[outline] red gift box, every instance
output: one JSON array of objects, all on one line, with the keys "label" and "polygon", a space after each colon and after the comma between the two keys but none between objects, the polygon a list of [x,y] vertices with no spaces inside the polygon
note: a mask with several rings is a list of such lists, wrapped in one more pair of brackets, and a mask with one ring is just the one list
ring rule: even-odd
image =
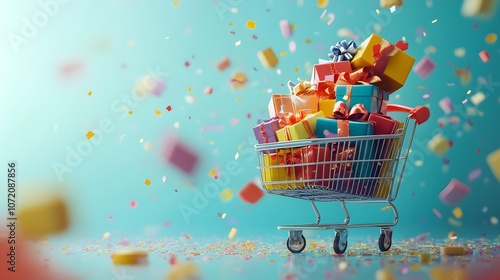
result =
[{"label": "red gift box", "polygon": [[287,164],[295,164],[295,180],[308,180],[305,184],[328,186],[330,181],[326,180],[320,180],[323,179],[328,179],[330,175],[331,165],[330,163],[321,163],[324,162],[329,162],[331,157],[330,149],[327,147],[322,147],[315,145],[303,147],[287,157]]},{"label": "red gift box", "polygon": [[351,63],[348,61],[333,62],[329,61],[325,63],[315,64],[313,68],[312,78],[311,79],[311,83],[317,85],[318,82],[327,80],[329,81],[333,81],[336,74],[345,73],[352,73]]}]

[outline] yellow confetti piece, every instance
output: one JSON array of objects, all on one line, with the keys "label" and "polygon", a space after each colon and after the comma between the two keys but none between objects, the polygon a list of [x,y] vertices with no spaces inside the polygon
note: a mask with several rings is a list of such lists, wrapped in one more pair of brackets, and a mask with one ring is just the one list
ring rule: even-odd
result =
[{"label": "yellow confetti piece", "polygon": [[388,205],[390,206],[386,206],[382,208],[381,207],[381,211],[384,211],[392,209],[392,206]]},{"label": "yellow confetti piece", "polygon": [[281,52],[280,55],[282,56],[286,56],[286,52]]},{"label": "yellow confetti piece", "polygon": [[212,177],[213,177],[218,174],[217,170],[215,169],[211,169],[208,173],[209,176]]},{"label": "yellow confetti piece", "polygon": [[228,26],[233,26],[234,24],[235,23],[232,22],[228,23]]},{"label": "yellow confetti piece", "polygon": [[214,145],[215,143],[213,140],[209,142],[210,145]]},{"label": "yellow confetti piece", "polygon": [[128,113],[128,114],[132,115],[130,114],[133,114],[133,111],[131,110],[129,110]]},{"label": "yellow confetti piece", "polygon": [[174,0],[173,3],[174,6],[176,6],[180,3],[176,0]]},{"label": "yellow confetti piece", "polygon": [[489,44],[494,44],[497,40],[497,34],[493,33],[488,34],[485,38],[485,42]]},{"label": "yellow confetti piece", "polygon": [[160,116],[162,114],[161,110],[157,109],[156,108],[155,113],[156,115]]},{"label": "yellow confetti piece", "polygon": [[412,270],[415,271],[419,270],[420,266],[419,264],[413,264],[412,266]]},{"label": "yellow confetti piece", "polygon": [[188,92],[191,92],[192,91],[192,87],[188,87],[187,91],[188,89]]},{"label": "yellow confetti piece", "polygon": [[226,215],[226,213],[224,213],[221,215],[222,219],[225,219]]},{"label": "yellow confetti piece", "polygon": [[436,19],[431,22],[434,23],[435,23],[439,20]]},{"label": "yellow confetti piece", "polygon": [[129,41],[128,44],[129,46],[133,46],[134,45],[134,41]]},{"label": "yellow confetti piece", "polygon": [[150,150],[153,148],[153,144],[152,144],[149,142],[145,143],[144,144],[144,149],[149,151]]},{"label": "yellow confetti piece", "polygon": [[448,238],[451,240],[456,240],[458,238],[458,234],[456,232],[452,231],[448,234]]},{"label": "yellow confetti piece", "polygon": [[312,39],[308,38],[306,40],[305,38],[305,43],[308,44],[310,44],[312,41]]},{"label": "yellow confetti piece", "polygon": [[254,29],[256,25],[256,22],[252,21],[253,20],[248,20],[246,23],[246,27],[250,29]]},{"label": "yellow confetti piece", "polygon": [[498,218],[494,216],[493,215],[490,219],[490,221],[493,225],[497,225],[498,223]]},{"label": "yellow confetti piece", "polygon": [[111,233],[107,232],[103,234],[103,239],[107,239],[110,235],[110,234]]},{"label": "yellow confetti piece", "polygon": [[296,68],[293,70],[298,73],[300,71],[298,70],[300,69]]},{"label": "yellow confetti piece", "polygon": [[275,263],[275,260],[269,260],[270,263]]},{"label": "yellow confetti piece", "polygon": [[149,179],[146,179],[144,183],[148,186],[150,186],[151,182]]},{"label": "yellow confetti piece", "polygon": [[473,91],[469,90],[467,91],[467,95],[468,95]]},{"label": "yellow confetti piece", "polygon": [[89,91],[88,94],[88,96],[91,96],[92,95],[92,91]]},{"label": "yellow confetti piece", "polygon": [[329,1],[327,0],[318,0],[317,2],[317,6],[320,8],[325,8],[328,4]]},{"label": "yellow confetti piece", "polygon": [[233,239],[237,232],[237,229],[236,228],[232,228],[229,233],[228,236],[230,239]]},{"label": "yellow confetti piece", "polygon": [[86,134],[87,139],[90,140],[94,135],[95,134],[91,131],[87,131],[89,132]]},{"label": "yellow confetti piece", "polygon": [[223,202],[227,202],[231,200],[233,197],[234,196],[233,192],[231,188],[227,188],[221,191],[219,196],[220,198]]},{"label": "yellow confetti piece", "polygon": [[462,217],[463,213],[460,207],[457,207],[453,209],[452,212],[454,216],[458,219],[460,219]]}]

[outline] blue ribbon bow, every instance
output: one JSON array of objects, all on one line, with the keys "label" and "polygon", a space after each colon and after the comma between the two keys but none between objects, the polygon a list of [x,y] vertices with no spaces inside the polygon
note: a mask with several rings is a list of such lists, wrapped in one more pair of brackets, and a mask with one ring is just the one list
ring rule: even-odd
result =
[{"label": "blue ribbon bow", "polygon": [[331,54],[330,52],[329,56],[333,62],[346,61],[350,61],[354,58],[353,57],[357,50],[357,46],[355,42],[353,41],[348,42],[345,40],[341,40],[343,41],[339,42],[335,45],[330,47]]}]

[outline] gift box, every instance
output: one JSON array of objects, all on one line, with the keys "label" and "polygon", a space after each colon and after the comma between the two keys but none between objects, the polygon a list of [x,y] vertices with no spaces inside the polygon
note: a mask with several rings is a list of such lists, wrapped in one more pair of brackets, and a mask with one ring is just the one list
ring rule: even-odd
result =
[{"label": "gift box", "polygon": [[276,135],[276,131],[280,129],[279,122],[279,117],[275,117],[268,120],[264,120],[263,122],[258,125],[253,127],[253,131],[256,138],[259,144],[277,142],[278,140]]},{"label": "gift box", "polygon": [[290,90],[291,100],[294,106],[296,112],[301,111],[305,111],[309,113],[314,113],[318,111],[318,97],[316,93],[316,88],[308,81],[301,81],[296,84],[290,81],[289,80],[288,85]]},{"label": "gift box", "polygon": [[336,103],[336,100],[334,99],[321,99],[323,100],[319,100],[319,111],[323,112],[323,115],[326,116],[332,116],[335,103]]},{"label": "gift box", "polygon": [[261,171],[262,183],[263,187],[267,190],[284,190],[290,188],[304,187],[304,183],[290,183],[289,181],[295,180],[295,171],[293,167],[286,163],[287,154],[294,152],[289,149],[281,149],[276,152],[277,153],[263,154],[263,166]]},{"label": "gift box", "polygon": [[[374,195],[377,198],[387,198],[390,194],[389,192],[394,180],[393,174],[389,173],[393,171],[394,160],[387,160],[389,161],[378,162],[374,168],[374,177],[380,177],[375,188]],[[386,159],[394,159],[400,149],[399,148],[402,138],[394,138],[396,139],[389,140],[386,144],[388,148],[386,152]],[[397,120],[397,125],[395,131],[404,127],[404,123]]]},{"label": "gift box", "polygon": [[415,59],[404,52],[400,48],[404,48],[402,42],[394,45],[375,34],[372,34],[359,46],[356,54],[351,62],[352,68],[355,70],[365,67],[370,67],[370,71],[375,75],[379,76],[381,80],[375,84],[390,93],[392,93],[403,86],[410,72],[415,61]]},{"label": "gift box", "polygon": [[294,104],[290,95],[288,94],[273,94],[269,102],[268,107],[270,118],[276,117],[281,115],[285,113],[292,113],[296,112],[296,110]]},{"label": "gift box", "polygon": [[296,123],[291,123],[283,128],[276,131],[277,136],[279,141],[286,141],[304,139],[308,139],[315,136],[316,128],[316,119],[320,117],[324,117],[323,112],[322,111],[311,114],[309,114],[302,119],[297,121]]},{"label": "gift box", "polygon": [[325,61],[314,65],[311,80],[311,84],[317,85],[321,81],[326,81],[324,80],[333,81],[334,79],[334,75],[339,74],[344,72],[347,73],[352,73],[351,63],[348,61],[330,62],[332,61]]},{"label": "gift box", "polygon": [[335,89],[337,100],[343,100],[347,105],[348,109],[351,109],[354,104],[363,104],[366,109],[371,113],[387,114],[387,105],[389,98],[389,93],[386,91],[384,91],[378,87],[373,85],[336,85]]},{"label": "gift box", "polygon": [[321,147],[317,145],[310,145],[299,149],[294,153],[292,157],[287,159],[287,162],[297,165],[295,168],[295,178],[298,180],[307,180],[306,185],[325,186],[329,186],[330,182],[329,180],[331,167],[331,163],[326,163],[322,164],[322,162],[329,162],[331,157],[330,150],[328,147]]}]

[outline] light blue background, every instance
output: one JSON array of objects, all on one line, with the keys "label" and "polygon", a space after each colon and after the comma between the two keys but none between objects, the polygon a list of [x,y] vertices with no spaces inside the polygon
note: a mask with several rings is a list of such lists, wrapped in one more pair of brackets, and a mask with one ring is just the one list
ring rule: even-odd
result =
[{"label": "light blue background", "polygon": [[[359,35],[358,44],[375,29],[379,35],[394,43],[404,36],[409,44],[408,53],[419,61],[432,45],[436,50],[430,57],[438,66],[425,81],[412,72],[403,88],[392,95],[390,101],[410,106],[427,105],[432,110],[429,121],[417,129],[413,151],[396,205],[400,208],[401,219],[394,236],[414,236],[426,232],[435,237],[443,237],[453,230],[464,236],[478,237],[481,233],[494,238],[499,232],[499,226],[490,224],[490,216],[500,217],[500,185],[486,163],[486,156],[498,148],[500,87],[498,42],[486,45],[484,38],[488,33],[500,31],[498,17],[488,19],[464,18],[460,13],[461,1],[405,1],[405,6],[393,14],[382,8],[377,16],[378,1],[330,1],[326,11],[336,16],[331,26],[320,17],[324,9],[316,7],[316,1],[181,1],[177,7],[170,1],[72,1],[58,5],[58,10],[27,42],[16,47],[8,40],[14,34],[21,35],[25,17],[31,20],[42,9],[38,1],[2,1],[0,8],[1,113],[0,132],[1,162],[17,160],[20,185],[47,180],[58,180],[53,168],[54,163],[66,164],[67,146],[74,149],[83,141],[88,130],[95,130],[103,119],[108,119],[115,130],[103,134],[102,139],[70,172],[62,175],[62,182],[69,191],[74,218],[69,238],[100,238],[105,231],[116,237],[191,235],[225,237],[233,226],[238,229],[237,238],[263,237],[280,234],[275,228],[280,223],[313,222],[314,216],[307,202],[267,195],[255,205],[245,203],[236,195],[246,183],[258,176],[252,129],[259,119],[268,118],[267,105],[271,93],[287,93],[286,81],[310,77],[310,66],[320,58],[327,59],[329,46],[346,37],[338,37],[339,28],[348,28]],[[236,159],[243,172],[227,178],[227,186],[233,189],[234,198],[226,203],[215,197],[187,220],[180,214],[179,205],[193,205],[194,189],[202,190],[214,181],[207,173],[213,168],[227,172],[226,164]],[[194,177],[188,178],[162,161],[160,154],[161,138],[168,133],[174,133],[199,154],[201,163]],[[168,85],[160,97],[152,95],[133,108],[133,115],[125,115],[114,109],[122,96],[130,96],[138,80],[155,69]],[[460,228],[447,222],[454,207],[443,204],[437,196],[453,177],[471,186],[472,191],[459,205],[464,212]],[[425,147],[427,143],[438,131],[453,142],[453,147],[443,156],[450,161],[448,170],[443,169],[443,157],[434,154]],[[371,208],[360,207],[353,212],[353,219],[373,221],[391,217],[377,206]],[[255,53],[270,46],[279,55],[279,66],[273,70],[263,68]],[[59,72],[61,65],[73,61],[83,61],[83,75],[69,81],[63,80]],[[229,82],[233,73],[243,71],[249,79],[244,89],[232,90]],[[483,91],[488,99],[476,106],[469,102],[462,106],[468,90]],[[344,219],[337,205],[321,205],[326,220]],[[278,27],[281,19],[288,19],[295,27],[292,38],[283,38]],[[468,68],[472,74],[471,82],[462,86],[454,70]],[[437,104],[444,96],[452,99],[455,109],[447,116]],[[231,60],[231,67],[222,73],[216,69],[217,62],[227,55]],[[438,118],[457,117],[459,122],[439,128]],[[352,230],[351,235],[378,235],[378,229]],[[468,174],[478,167],[482,172],[478,179],[469,182]],[[492,58],[484,64],[477,54],[486,49]],[[478,88],[480,76],[491,79],[488,87]],[[466,55],[459,59],[453,52],[458,47],[466,48]],[[245,27],[247,19],[257,22],[254,31]],[[224,126],[222,131],[202,130],[206,126]],[[294,54],[287,48],[292,39],[298,46]],[[214,89],[210,96],[202,92],[207,85]],[[154,146],[146,151],[140,138]],[[434,207],[444,216],[441,220],[432,212]],[[196,98],[193,104],[186,103],[186,95]],[[128,206],[133,199],[139,203],[135,209]],[[143,183],[147,177],[152,181],[150,188]],[[154,115],[155,108],[163,111],[161,116]],[[475,110],[475,115],[465,113],[467,108]],[[416,167],[416,160],[423,160],[423,166]],[[231,118],[240,120],[236,125],[231,124]],[[164,109],[169,104],[173,109],[170,113]],[[426,37],[418,31],[419,27],[426,31]],[[224,220],[217,213],[228,213]],[[465,124],[469,121],[473,124],[469,130]]]}]

